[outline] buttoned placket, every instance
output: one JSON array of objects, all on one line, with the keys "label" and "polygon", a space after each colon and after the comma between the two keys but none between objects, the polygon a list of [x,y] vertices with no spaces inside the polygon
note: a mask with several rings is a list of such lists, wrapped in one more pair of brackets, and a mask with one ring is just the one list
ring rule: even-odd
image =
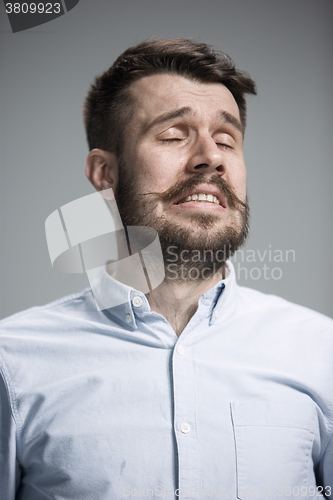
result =
[{"label": "buttoned placket", "polygon": [[[193,355],[193,348],[189,340],[201,331],[214,323],[218,315],[215,307],[217,299],[224,287],[224,285],[217,291],[211,291],[201,297],[197,311],[175,345],[172,362],[172,367],[174,395],[174,425],[178,454],[178,486],[177,497],[181,500],[192,500],[201,498],[202,484],[201,464],[198,441],[197,429],[196,408],[201,403],[197,399]],[[206,322],[205,328],[201,322]]]},{"label": "buttoned placket", "polygon": [[200,460],[198,447],[196,423],[196,406],[195,383],[192,354],[190,345],[183,346],[181,336],[175,347],[173,357],[174,410],[174,423],[175,433],[178,451],[178,498],[182,500],[200,498],[199,493],[201,489],[200,481],[201,477]]}]

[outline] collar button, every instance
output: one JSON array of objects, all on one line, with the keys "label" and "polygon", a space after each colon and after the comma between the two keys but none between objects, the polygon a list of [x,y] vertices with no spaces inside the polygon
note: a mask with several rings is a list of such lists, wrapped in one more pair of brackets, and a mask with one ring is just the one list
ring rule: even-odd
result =
[{"label": "collar button", "polygon": [[140,296],[136,296],[136,298],[135,296],[132,302],[135,307],[139,307],[142,306],[143,301],[141,297]]}]

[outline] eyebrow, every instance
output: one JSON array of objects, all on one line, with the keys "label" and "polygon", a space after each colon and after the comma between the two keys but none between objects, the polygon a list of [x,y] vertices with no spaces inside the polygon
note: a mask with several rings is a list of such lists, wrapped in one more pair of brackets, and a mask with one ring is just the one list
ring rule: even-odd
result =
[{"label": "eyebrow", "polygon": [[[190,107],[183,107],[178,109],[165,113],[157,117],[153,121],[144,123],[141,131],[142,135],[146,134],[155,126],[174,119],[183,117],[194,113]],[[221,111],[217,113],[218,119],[233,126],[236,129],[241,132],[242,136],[244,131],[241,122],[233,115],[226,111]]]},{"label": "eyebrow", "polygon": [[230,124],[239,131],[243,134],[244,131],[242,123],[233,115],[226,111],[222,111],[220,112],[219,113],[219,118],[226,123]]},{"label": "eyebrow", "polygon": [[152,121],[148,123],[147,122],[143,125],[141,133],[144,135],[155,126],[171,120],[177,118],[183,117],[187,115],[192,114],[192,112],[191,108],[187,107],[183,107],[163,114],[157,117]]}]

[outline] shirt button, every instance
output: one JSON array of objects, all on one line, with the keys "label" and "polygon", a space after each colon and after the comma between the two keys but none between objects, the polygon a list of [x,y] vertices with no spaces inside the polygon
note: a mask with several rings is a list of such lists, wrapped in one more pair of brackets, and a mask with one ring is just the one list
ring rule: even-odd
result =
[{"label": "shirt button", "polygon": [[132,321],[132,318],[130,314],[126,314],[126,322],[129,323]]},{"label": "shirt button", "polygon": [[180,356],[182,356],[184,353],[184,349],[182,345],[178,345],[177,347],[177,351]]},{"label": "shirt button", "polygon": [[180,425],[181,431],[182,433],[186,434],[190,432],[190,425],[186,422],[182,422],[181,427]]},{"label": "shirt button", "polygon": [[141,297],[140,296],[136,296],[135,298],[134,296],[133,302],[132,300],[134,306],[136,307],[140,307],[141,306],[143,302]]},{"label": "shirt button", "polygon": [[214,315],[216,319],[218,316],[218,311],[215,311]]}]

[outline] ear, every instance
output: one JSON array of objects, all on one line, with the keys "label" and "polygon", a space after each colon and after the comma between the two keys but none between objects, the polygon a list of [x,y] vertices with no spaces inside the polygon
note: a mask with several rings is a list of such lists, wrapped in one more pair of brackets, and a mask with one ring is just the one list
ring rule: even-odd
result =
[{"label": "ear", "polygon": [[115,192],[118,180],[118,161],[115,154],[99,149],[94,149],[89,152],[85,169],[86,176],[93,185],[97,191],[99,191],[110,188]]}]

